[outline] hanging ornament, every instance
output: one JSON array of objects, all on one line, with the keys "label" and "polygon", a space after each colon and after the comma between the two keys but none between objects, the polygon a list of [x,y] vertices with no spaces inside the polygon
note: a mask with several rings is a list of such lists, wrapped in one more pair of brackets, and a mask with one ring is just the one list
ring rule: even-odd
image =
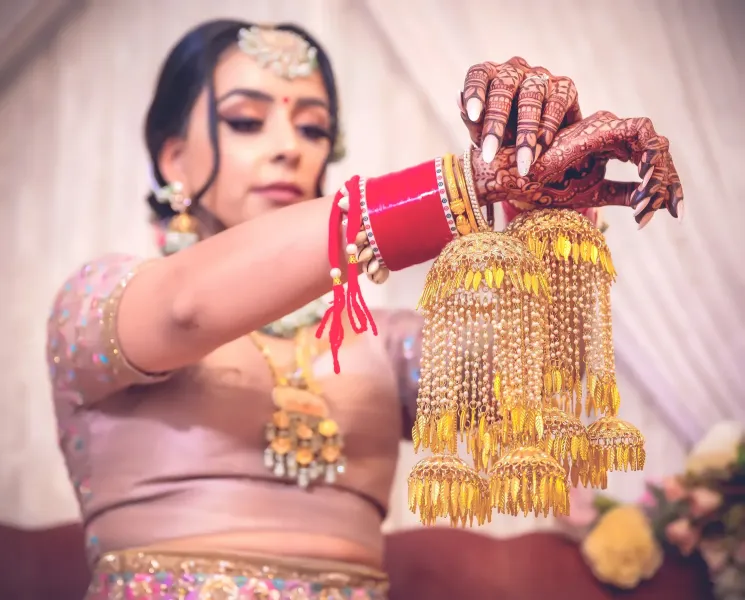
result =
[{"label": "hanging ornament", "polygon": [[486,481],[461,459],[448,453],[425,458],[415,465],[408,479],[408,493],[409,509],[415,514],[419,511],[420,521],[425,525],[433,525],[438,518],[449,518],[453,526],[472,526],[474,520],[480,525],[491,519],[491,508],[488,502],[488,493]]},{"label": "hanging ornament", "polygon": [[585,217],[571,209],[544,209],[521,213],[506,229],[507,233],[523,241],[531,252],[542,262],[548,274],[552,299],[549,311],[550,341],[547,372],[544,384],[547,400],[563,399],[563,411],[579,417],[582,409],[582,364],[586,365],[587,386],[585,403],[586,413],[617,414],[620,398],[616,384],[612,336],[610,289],[616,275],[609,249],[602,233]]},{"label": "hanging ornament", "polygon": [[545,452],[561,463],[573,486],[577,486],[580,481],[587,486],[589,469],[589,442],[586,429],[580,419],[555,407],[544,407],[543,413],[544,427],[544,437],[540,446]]},{"label": "hanging ornament", "polygon": [[539,448],[527,446],[517,448],[509,452],[496,462],[490,471],[490,503],[500,513],[516,516],[520,513],[548,516],[550,512],[555,516],[569,514],[569,483],[566,472],[557,460]]},{"label": "hanging ornament", "polygon": [[[548,321],[549,284],[541,264],[518,239],[495,232],[477,232],[455,239],[443,250],[428,273],[419,306],[424,314],[423,347],[417,416],[412,434],[416,451],[421,447],[432,449],[435,455],[416,464],[409,481],[410,509],[419,513],[423,523],[432,524],[437,517],[450,517],[453,524],[490,519],[491,507],[488,485],[478,472],[486,469],[505,452],[515,447],[536,444],[543,436],[542,396],[545,356],[548,340]],[[459,438],[465,440],[467,452],[473,457],[473,468],[456,456]],[[454,504],[453,485],[457,485],[460,501]],[[478,493],[465,504],[461,502],[464,494]],[[445,487],[451,491],[449,502],[442,498]],[[564,478],[561,466],[548,456]]]},{"label": "hanging ornament", "polygon": [[416,447],[430,448],[435,453],[447,452],[455,453],[459,434],[466,437],[468,450],[474,457],[477,469],[486,469],[508,427],[514,442],[536,441],[542,437],[543,426],[541,410],[545,355],[547,345],[548,281],[542,266],[520,241],[497,232],[479,232],[460,237],[446,246],[429,271],[419,306],[425,317],[420,385],[413,438]]},{"label": "hanging ornament", "polygon": [[607,473],[611,471],[638,471],[643,470],[646,458],[644,446],[644,436],[635,426],[614,416],[606,416],[599,419],[588,427],[590,475],[591,486],[603,489],[607,488]]}]

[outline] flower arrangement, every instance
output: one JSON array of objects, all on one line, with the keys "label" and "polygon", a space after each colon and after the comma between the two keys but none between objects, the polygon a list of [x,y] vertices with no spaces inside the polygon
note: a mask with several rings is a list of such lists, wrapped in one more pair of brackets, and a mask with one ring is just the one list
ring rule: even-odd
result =
[{"label": "flower arrangement", "polygon": [[596,577],[602,581],[620,588],[629,589],[652,577],[662,564],[663,552],[676,552],[686,556],[698,551],[708,565],[716,597],[720,600],[742,600],[745,596],[745,428],[741,423],[725,422],[714,427],[688,456],[685,473],[667,478],[658,484],[648,484],[645,496],[635,505],[623,505],[607,498],[594,495],[591,490],[578,489],[572,500],[572,516],[562,520],[564,529],[579,539],[583,555]]}]

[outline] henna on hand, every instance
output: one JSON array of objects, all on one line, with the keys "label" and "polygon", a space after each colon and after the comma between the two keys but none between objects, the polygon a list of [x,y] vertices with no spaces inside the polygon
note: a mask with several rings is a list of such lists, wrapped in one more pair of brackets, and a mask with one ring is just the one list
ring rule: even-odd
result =
[{"label": "henna on hand", "polygon": [[[610,112],[598,112],[558,132],[553,142],[534,163],[531,174],[523,175],[519,174],[516,148],[503,148],[492,163],[483,162],[480,151],[474,149],[473,158],[474,184],[481,203],[507,202],[519,210],[542,207],[584,208],[617,205],[634,207],[637,222],[643,225],[647,223],[656,210],[665,207],[675,217],[679,216],[683,193],[681,183],[669,151],[669,141],[664,137],[657,134],[649,118],[620,119]],[[623,161],[633,161],[643,182],[616,182],[605,179],[607,161],[614,158]]]},{"label": "henna on hand", "polygon": [[[468,71],[459,103],[462,119],[474,144],[480,147],[485,161],[490,162],[499,150],[514,143],[518,149],[525,148],[518,153],[520,174],[527,175],[532,163],[551,142],[561,126],[581,120],[576,88],[572,80],[566,77],[556,77],[542,67],[532,67],[522,58],[514,57],[504,63],[485,62],[472,66]],[[515,114],[518,122],[515,127]]]}]

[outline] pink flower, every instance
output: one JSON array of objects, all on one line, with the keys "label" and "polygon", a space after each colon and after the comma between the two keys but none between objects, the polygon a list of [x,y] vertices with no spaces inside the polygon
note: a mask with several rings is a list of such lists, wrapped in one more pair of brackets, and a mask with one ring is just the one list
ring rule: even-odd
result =
[{"label": "pink flower", "polygon": [[595,493],[592,489],[583,487],[572,487],[570,491],[570,515],[562,517],[562,521],[572,527],[579,528],[585,528],[591,526],[598,517],[598,511],[594,504]]},{"label": "pink flower", "polygon": [[652,492],[647,488],[639,499],[637,503],[646,508],[653,508],[657,505],[656,499]]},{"label": "pink flower", "polygon": [[677,502],[686,498],[687,492],[683,486],[679,478],[675,477],[668,477],[663,480],[662,485],[663,492],[667,501],[670,502]]},{"label": "pink flower", "polygon": [[690,509],[692,517],[699,518],[705,516],[711,513],[721,506],[723,499],[722,495],[710,489],[702,487],[698,487],[693,490],[690,495]]},{"label": "pink flower", "polygon": [[699,540],[700,534],[691,524],[689,519],[681,518],[667,525],[665,529],[665,534],[669,541],[676,546],[684,556],[689,556],[695,548]]}]

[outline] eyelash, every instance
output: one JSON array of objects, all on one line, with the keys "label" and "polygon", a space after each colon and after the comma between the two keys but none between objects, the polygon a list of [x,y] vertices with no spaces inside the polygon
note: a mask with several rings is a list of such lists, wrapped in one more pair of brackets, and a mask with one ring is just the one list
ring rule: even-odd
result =
[{"label": "eyelash", "polygon": [[[260,132],[264,124],[262,120],[256,119],[223,119],[228,126],[235,132],[245,134],[252,134]],[[330,139],[331,135],[329,131],[322,127],[318,126],[309,125],[298,127],[305,137],[310,140],[315,141],[322,139]]]}]

